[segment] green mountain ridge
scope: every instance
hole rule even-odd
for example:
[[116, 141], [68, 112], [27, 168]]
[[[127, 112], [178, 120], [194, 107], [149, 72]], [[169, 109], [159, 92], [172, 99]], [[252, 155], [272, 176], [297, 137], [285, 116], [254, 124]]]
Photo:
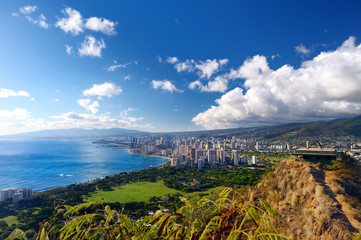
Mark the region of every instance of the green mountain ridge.
[[150, 135], [157, 136], [180, 136], [185, 137], [189, 136], [208, 137], [212, 136], [217, 137], [223, 137], [234, 136], [250, 138], [258, 138], [271, 139], [279, 137], [308, 137], [317, 136], [332, 137], [351, 136], [361, 137], [361, 115], [356, 117], [347, 119], [339, 119], [327, 121], [322, 121], [306, 123], [290, 123], [278, 125], [272, 125], [256, 127], [223, 129], [177, 132], [151, 132], [123, 129], [119, 128], [105, 129], [67, 129], [45, 130], [34, 132], [2, 136], [0, 137], [23, 138], [63, 138], [70, 137], [74, 138], [89, 137], [105, 137]]
[[292, 123], [273, 126], [269, 126], [252, 128], [239, 128], [222, 130], [214, 131], [213, 134], [217, 136], [246, 136], [250, 138], [261, 138], [270, 139], [278, 137], [309, 137], [314, 136], [333, 137], [348, 136], [352, 135], [357, 137], [361, 137], [361, 115], [353, 118], [347, 119], [339, 119], [328, 121], [323, 121], [307, 123]]

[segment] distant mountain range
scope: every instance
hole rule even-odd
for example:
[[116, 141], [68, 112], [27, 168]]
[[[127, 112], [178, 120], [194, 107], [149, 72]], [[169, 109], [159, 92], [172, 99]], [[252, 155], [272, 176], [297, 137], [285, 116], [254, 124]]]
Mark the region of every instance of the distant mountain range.
[[[340, 119], [328, 121], [323, 121], [307, 123], [294, 123], [270, 126], [259, 127], [249, 128], [239, 128], [220, 130], [215, 130], [208, 132], [215, 136], [245, 136], [257, 138], [261, 138], [270, 139], [280, 137], [299, 137], [303, 136], [305, 137], [314, 136], [335, 137], [344, 136], [348, 136], [352, 135], [357, 137], [361, 137], [361, 115], [353, 118], [347, 119]], [[206, 132], [202, 135], [209, 135]]]
[[23, 138], [90, 138], [111, 137], [141, 135], [148, 134], [147, 132], [143, 132], [135, 130], [130, 130], [118, 128], [106, 129], [86, 129], [74, 128], [72, 129], [61, 129], [45, 130], [33, 132], [24, 133], [2, 136], [0, 137]]
[[146, 132], [134, 130], [130, 130], [118, 128], [108, 129], [94, 129], [90, 130], [86, 129], [73, 129], [51, 130], [44, 130], [35, 132], [25, 133], [4, 136], [2, 137], [23, 138], [99, 138], [124, 136], [157, 135], [164, 135], [173, 136], [177, 135], [184, 136], [204, 136], [202, 137], [213, 136], [225, 137], [228, 136], [239, 136], [251, 138], [260, 138], [269, 139], [281, 137], [321, 136], [328, 137], [348, 136], [352, 135], [357, 137], [361, 137], [361, 116], [347, 119], [340, 119], [329, 121], [323, 121], [308, 123], [294, 123], [278, 125], [246, 128], [238, 128], [214, 130], [195, 131], [187, 132], [177, 132], [155, 133]]

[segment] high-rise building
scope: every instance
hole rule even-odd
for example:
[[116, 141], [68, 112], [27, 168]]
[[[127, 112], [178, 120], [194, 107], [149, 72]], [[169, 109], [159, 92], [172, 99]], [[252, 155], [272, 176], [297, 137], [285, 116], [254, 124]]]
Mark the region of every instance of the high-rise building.
[[198, 168], [200, 169], [204, 167], [205, 165], [205, 161], [203, 157], [202, 158], [198, 160]]
[[189, 167], [194, 167], [195, 165], [195, 160], [193, 159], [188, 159], [188, 161], [187, 162]]
[[216, 156], [214, 155], [209, 155], [208, 158], [208, 162], [213, 165], [213, 163], [217, 162], [216, 161]]
[[192, 148], [191, 151], [191, 159], [196, 160], [196, 148]]
[[236, 142], [232, 140], [231, 144], [231, 148], [232, 150], [236, 148]]
[[19, 193], [15, 193], [12, 198], [14, 203], [19, 201], [22, 200], [23, 200], [23, 193], [17, 192]]
[[233, 150], [232, 153], [232, 158], [235, 166], [239, 166], [239, 160], [240, 162], [239, 154], [237, 150]]
[[244, 154], [243, 156], [242, 154], [242, 159], [241, 163], [244, 164], [248, 164], [248, 154]]
[[188, 147], [186, 145], [183, 145], [179, 146], [179, 152], [180, 154], [184, 154], [187, 161], [188, 159]]
[[200, 149], [199, 149], [197, 150], [196, 151], [196, 162], [202, 157], [204, 156], [204, 151]]
[[225, 163], [225, 153], [224, 149], [219, 149], [221, 150], [217, 150], [217, 156], [219, 164], [220, 165], [224, 165]]
[[24, 188], [22, 189], [23, 199], [27, 199], [26, 200], [31, 198], [32, 194], [32, 189], [30, 188]]
[[18, 189], [14, 188], [10, 188], [9, 190], [8, 188], [9, 194], [9, 198], [13, 198], [13, 197], [17, 192], [18, 194]]
[[257, 156], [252, 156], [252, 165], [257, 165]]
[[3, 189], [5, 190], [1, 190], [0, 193], [0, 201], [4, 201], [10, 198], [9, 194], [9, 190], [7, 189]]

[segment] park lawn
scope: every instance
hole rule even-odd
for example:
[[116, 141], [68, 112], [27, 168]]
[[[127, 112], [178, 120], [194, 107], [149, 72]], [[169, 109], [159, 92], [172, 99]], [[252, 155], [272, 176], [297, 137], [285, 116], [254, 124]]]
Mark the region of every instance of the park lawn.
[[108, 203], [112, 203], [116, 202], [123, 203], [131, 202], [148, 201], [152, 197], [156, 196], [157, 197], [162, 197], [168, 194], [172, 194], [180, 192], [174, 189], [171, 189], [165, 186], [162, 180], [157, 182], [146, 182], [132, 183], [128, 184], [115, 188], [110, 191], [97, 191], [86, 196], [84, 196], [84, 201], [88, 202], [91, 201], [100, 201], [100, 197], [104, 199], [103, 201]]
[[0, 221], [4, 221], [9, 225], [7, 226], [11, 226], [13, 224], [18, 224], [19, 222], [17, 218], [17, 216], [6, 216], [8, 217], [1, 218]]

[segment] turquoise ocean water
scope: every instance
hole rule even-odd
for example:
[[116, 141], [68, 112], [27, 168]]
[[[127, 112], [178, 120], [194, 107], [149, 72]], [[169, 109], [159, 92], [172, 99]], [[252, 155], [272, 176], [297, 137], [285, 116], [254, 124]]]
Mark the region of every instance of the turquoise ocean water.
[[128, 153], [127, 149], [118, 149], [114, 147], [103, 147], [105, 144], [93, 144], [92, 141], [79, 140], [8, 140], [0, 140], [0, 189], [15, 187], [16, 188], [30, 187], [34, 190], [56, 186], [63, 186], [78, 182], [82, 182], [121, 172], [143, 169], [153, 166], [159, 166], [168, 160], [160, 157], [147, 157]]

